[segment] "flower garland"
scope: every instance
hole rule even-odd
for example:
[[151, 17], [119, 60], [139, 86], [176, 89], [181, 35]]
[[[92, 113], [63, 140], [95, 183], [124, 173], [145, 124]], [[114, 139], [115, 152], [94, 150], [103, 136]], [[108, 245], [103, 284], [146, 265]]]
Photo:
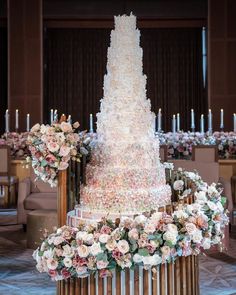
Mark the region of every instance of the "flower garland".
[[[81, 220], [81, 225], [77, 228], [66, 226], [57, 229], [55, 233], [51, 234], [46, 238], [38, 249], [34, 252], [33, 256], [37, 263], [36, 266], [39, 272], [46, 272], [54, 280], [61, 280], [73, 277], [85, 277], [96, 272], [102, 277], [111, 275], [111, 270], [115, 268], [122, 270], [126, 268], [132, 268], [136, 266], [142, 266], [148, 269], [165, 262], [172, 262], [179, 256], [198, 255], [202, 249], [208, 249], [215, 244], [219, 244], [223, 236], [223, 228], [228, 222], [228, 218], [222, 204], [221, 191], [215, 183], [209, 186], [201, 180], [200, 176], [197, 173], [178, 171], [178, 179], [173, 184], [173, 188], [181, 198], [190, 193], [194, 193], [195, 201], [193, 204], [187, 204], [179, 205], [177, 209], [171, 214], [164, 212], [156, 212], [147, 214], [139, 215], [133, 218], [123, 217], [120, 220], [112, 221], [104, 217], [100, 222], [96, 222], [86, 223]], [[185, 189], [185, 180], [191, 180], [195, 189], [191, 191]]]
[[9, 132], [3, 134], [0, 139], [0, 145], [6, 145], [10, 146], [11, 152], [11, 157], [15, 159], [17, 159], [26, 158], [30, 153], [27, 144], [27, 140], [29, 133], [27, 132], [20, 133], [14, 132]]
[[84, 141], [85, 135], [85, 131], [79, 134], [74, 131], [79, 127], [79, 123], [77, 122], [72, 125], [67, 122], [62, 122], [60, 123], [54, 123], [51, 125], [37, 124], [33, 126], [28, 137], [28, 145], [31, 155], [27, 160], [32, 162], [32, 166], [37, 177], [45, 182], [49, 183], [52, 187], [57, 186], [57, 181], [58, 171], [67, 169], [70, 160], [79, 161], [82, 154], [87, 154], [88, 152], [87, 145], [88, 147], [88, 140]]
[[236, 132], [214, 132], [211, 136], [207, 133], [203, 134], [199, 132], [181, 132], [175, 133], [169, 132], [167, 133], [158, 133], [159, 141], [160, 139], [160, 144], [167, 145], [168, 149], [168, 156], [172, 158], [189, 158], [192, 153], [192, 149], [193, 145], [218, 145], [218, 150], [219, 156], [222, 158], [231, 158], [236, 156]]

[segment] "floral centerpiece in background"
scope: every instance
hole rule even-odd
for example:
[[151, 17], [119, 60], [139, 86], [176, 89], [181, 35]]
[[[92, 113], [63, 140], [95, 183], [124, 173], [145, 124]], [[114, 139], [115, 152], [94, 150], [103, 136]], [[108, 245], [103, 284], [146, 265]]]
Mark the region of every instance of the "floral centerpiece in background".
[[[46, 272], [54, 280], [60, 280], [67, 279], [71, 277], [85, 277], [97, 271], [101, 277], [112, 275], [112, 270], [116, 268], [121, 270], [127, 268], [132, 268], [136, 266], [142, 266], [147, 269], [158, 265], [162, 263], [174, 261], [178, 256], [198, 255], [203, 249], [209, 249], [212, 245], [219, 244], [223, 236], [224, 227], [228, 222], [228, 218], [223, 207], [224, 200], [221, 196], [222, 191], [216, 184], [208, 185], [202, 181], [198, 174], [192, 172], [178, 171], [178, 179], [172, 183], [172, 187], [177, 192], [180, 199], [189, 194], [194, 194], [195, 200], [194, 204], [187, 204], [179, 205], [177, 209], [171, 214], [164, 212], [147, 213], [133, 218], [123, 217], [114, 222], [105, 217], [99, 222], [96, 221], [88, 223], [81, 221], [78, 228], [66, 226], [57, 229], [56, 232], [48, 236], [34, 253], [33, 257], [37, 262], [37, 269], [41, 272]], [[184, 184], [190, 179], [192, 183], [192, 189], [188, 189]]]
[[27, 132], [20, 133], [14, 132], [9, 132], [3, 134], [0, 139], [0, 145], [6, 145], [10, 146], [11, 152], [11, 157], [14, 159], [19, 159], [26, 158], [30, 153], [27, 144], [27, 140], [29, 133]]
[[57, 181], [58, 171], [67, 169], [70, 160], [79, 161], [82, 154], [88, 152], [84, 146], [84, 142], [85, 132], [78, 134], [75, 130], [79, 127], [79, 123], [75, 122], [73, 125], [67, 122], [63, 122], [59, 123], [54, 123], [51, 125], [37, 124], [33, 126], [30, 133], [28, 137], [28, 146], [32, 156], [28, 159], [32, 162], [32, 166], [37, 177], [45, 182], [48, 182], [52, 187], [57, 185]]
[[207, 133], [194, 132], [181, 132], [175, 133], [170, 132], [166, 133], [158, 133], [159, 140], [161, 145], [167, 145], [168, 151], [168, 158], [185, 158], [187, 159], [191, 157], [192, 153], [192, 147], [195, 145], [217, 145], [218, 149], [219, 157], [222, 158], [232, 158], [236, 157], [236, 133], [232, 132], [214, 132], [211, 136]]

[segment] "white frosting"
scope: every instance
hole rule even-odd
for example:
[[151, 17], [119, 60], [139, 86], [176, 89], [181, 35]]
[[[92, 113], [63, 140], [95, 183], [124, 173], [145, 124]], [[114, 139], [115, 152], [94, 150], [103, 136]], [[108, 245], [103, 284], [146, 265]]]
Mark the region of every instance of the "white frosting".
[[164, 169], [159, 160], [159, 143], [154, 134], [153, 123], [155, 116], [151, 111], [150, 101], [146, 97], [146, 77], [143, 73], [142, 57], [143, 53], [139, 45], [140, 39], [140, 33], [136, 26], [136, 18], [133, 14], [129, 16], [115, 16], [115, 29], [111, 33], [111, 44], [108, 50], [107, 73], [104, 77], [104, 96], [101, 102], [100, 113], [97, 114], [97, 140], [93, 142], [92, 157], [91, 162], [87, 167], [87, 185], [81, 188], [81, 207], [86, 210], [110, 212], [140, 212], [157, 208], [170, 203], [171, 188], [166, 185]]

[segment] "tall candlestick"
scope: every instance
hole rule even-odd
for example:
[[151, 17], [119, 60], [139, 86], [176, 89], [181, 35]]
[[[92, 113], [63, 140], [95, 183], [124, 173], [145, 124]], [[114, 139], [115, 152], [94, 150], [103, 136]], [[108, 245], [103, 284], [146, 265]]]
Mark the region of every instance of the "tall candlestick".
[[235, 134], [236, 132], [236, 114], [234, 112], [233, 116], [234, 130]]
[[57, 108], [54, 112], [54, 120], [52, 121], [57, 122], [58, 121], [58, 117]]
[[158, 115], [158, 127], [157, 131], [160, 132], [161, 132], [162, 128], [161, 124], [162, 126], [162, 117], [161, 108], [159, 108]]
[[93, 133], [93, 116], [94, 115], [90, 114], [90, 133]]
[[27, 123], [26, 121], [27, 125], [26, 123], [27, 127], [26, 129], [28, 133], [30, 130], [30, 114], [27, 114]]
[[200, 125], [200, 131], [203, 135], [204, 131], [204, 116], [205, 115], [201, 114]]
[[212, 131], [212, 114], [211, 109], [209, 109], [208, 118], [208, 131], [211, 135]]
[[9, 112], [7, 108], [5, 115], [5, 132], [8, 133], [9, 131]]
[[19, 128], [19, 113], [18, 109], [16, 109], [15, 118], [15, 129], [18, 130]]
[[177, 113], [177, 132], [180, 132], [180, 115], [181, 114]]
[[67, 122], [71, 124], [72, 122], [71, 115], [69, 115], [67, 121]]
[[224, 129], [224, 113], [223, 109], [221, 109], [220, 116], [220, 129]]
[[54, 111], [55, 110], [51, 109], [50, 114], [50, 124], [52, 124], [54, 120]]
[[195, 116], [194, 111], [195, 110], [191, 109], [191, 128], [193, 132], [195, 128]]
[[172, 131], [175, 135], [176, 131], [176, 120], [175, 115], [173, 115], [172, 124]]

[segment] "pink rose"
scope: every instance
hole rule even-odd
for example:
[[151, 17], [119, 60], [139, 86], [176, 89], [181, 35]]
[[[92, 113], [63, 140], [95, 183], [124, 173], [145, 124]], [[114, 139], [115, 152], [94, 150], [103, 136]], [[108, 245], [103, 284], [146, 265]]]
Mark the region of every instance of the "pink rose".
[[139, 236], [138, 230], [135, 228], [134, 228], [130, 230], [128, 234], [129, 238], [134, 240], [138, 240]]
[[107, 267], [109, 263], [108, 261], [99, 260], [98, 262], [97, 260], [97, 268], [99, 269], [103, 269]]
[[70, 148], [68, 146], [62, 145], [64, 146], [61, 146], [59, 153], [60, 156], [64, 157], [68, 156], [70, 152]]
[[61, 273], [64, 279], [67, 279], [71, 277], [71, 275], [69, 271], [65, 268], [64, 267], [61, 271]]
[[192, 235], [196, 230], [197, 229], [195, 225], [196, 224], [190, 223], [186, 223], [185, 226], [186, 230], [188, 233], [188, 234]]
[[72, 132], [72, 128], [71, 124], [66, 122], [62, 122], [60, 125], [62, 131], [67, 133]]
[[111, 228], [109, 226], [103, 225], [100, 231], [101, 234], [110, 234], [111, 232]]
[[49, 142], [47, 145], [47, 147], [49, 151], [55, 153], [53, 152], [57, 152], [59, 149], [60, 148], [58, 144], [54, 142]]

